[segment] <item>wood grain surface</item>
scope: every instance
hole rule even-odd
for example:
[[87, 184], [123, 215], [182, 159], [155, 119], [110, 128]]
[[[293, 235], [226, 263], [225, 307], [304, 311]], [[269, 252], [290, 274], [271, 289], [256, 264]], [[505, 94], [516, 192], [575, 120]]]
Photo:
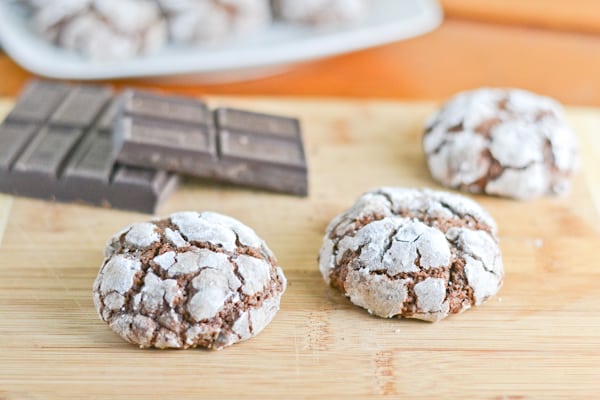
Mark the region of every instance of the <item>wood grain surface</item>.
[[[428, 174], [420, 146], [421, 125], [434, 104], [375, 101], [342, 101], [250, 98], [220, 98], [212, 102], [301, 116], [310, 164], [310, 197], [304, 199], [190, 180], [159, 210], [162, 215], [179, 210], [213, 210], [234, 216], [251, 226], [265, 239], [277, 255], [290, 282], [277, 317], [258, 337], [219, 352], [200, 350], [172, 351], [141, 350], [120, 340], [96, 315], [90, 289], [100, 264], [105, 240], [126, 224], [150, 218], [142, 214], [0, 196], [0, 226], [4, 230], [0, 248], [0, 399], [107, 399], [164, 398], [182, 399], [343, 398], [460, 398], [503, 399], [596, 398], [600, 390], [600, 280], [597, 251], [600, 247], [600, 140], [600, 110], [572, 109], [568, 115], [582, 143], [583, 164], [569, 196], [524, 202], [475, 196], [493, 214], [499, 225], [507, 279], [498, 296], [478, 308], [435, 324], [406, 320], [386, 320], [370, 316], [322, 283], [316, 260], [325, 226], [333, 216], [350, 206], [363, 191], [382, 185], [439, 187]], [[10, 101], [0, 102], [0, 116], [7, 111]]]

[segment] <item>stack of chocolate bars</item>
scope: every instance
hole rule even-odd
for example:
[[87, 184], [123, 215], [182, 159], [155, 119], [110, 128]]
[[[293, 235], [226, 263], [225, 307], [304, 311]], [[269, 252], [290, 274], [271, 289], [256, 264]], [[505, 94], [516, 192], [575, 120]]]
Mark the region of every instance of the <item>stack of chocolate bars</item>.
[[169, 96], [128, 90], [116, 97], [109, 87], [90, 85], [73, 85], [43, 81], [33, 81], [24, 89], [15, 106], [0, 126], [0, 191], [23, 196], [62, 201], [72, 201], [122, 209], [151, 213], [176, 189], [178, 173], [302, 196], [308, 195], [307, 166], [299, 121], [295, 119], [228, 108], [221, 108], [211, 111], [204, 102], [195, 99]]

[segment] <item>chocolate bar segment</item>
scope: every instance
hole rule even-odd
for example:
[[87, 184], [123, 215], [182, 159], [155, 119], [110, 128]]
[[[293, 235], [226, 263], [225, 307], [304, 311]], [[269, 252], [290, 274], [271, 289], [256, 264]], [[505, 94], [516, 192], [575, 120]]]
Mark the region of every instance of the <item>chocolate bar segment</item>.
[[123, 117], [123, 123], [127, 125], [122, 131], [125, 132], [123, 138], [125, 141], [178, 149], [186, 149], [213, 157], [216, 155], [214, 131], [203, 126], [185, 125], [176, 125], [162, 121], [153, 121], [137, 117]]
[[[123, 174], [131, 168], [116, 163], [112, 147], [112, 134], [105, 114], [110, 113], [114, 116], [115, 106], [111, 107], [111, 92], [108, 88], [96, 86], [74, 86], [54, 84], [49, 86], [36, 81], [24, 91], [25, 101], [19, 101], [8, 119], [0, 127], [0, 151], [0, 191], [32, 197], [65, 201], [80, 201], [92, 204], [151, 213], [162, 200], [173, 190], [177, 180], [174, 175], [152, 169], [136, 170], [135, 175], [145, 177], [136, 179], [124, 179]], [[42, 119], [32, 111], [20, 108], [32, 106], [38, 88], [46, 99], [56, 99], [51, 90], [61, 94], [61, 99], [52, 107], [53, 111]], [[29, 121], [24, 121], [24, 116], [34, 115]]]
[[76, 128], [60, 128], [49, 126], [44, 126], [38, 131], [36, 136], [28, 146], [24, 153], [17, 161], [12, 170], [25, 173], [33, 172], [46, 175], [50, 178], [58, 178], [62, 167], [66, 161], [69, 154], [83, 134], [83, 130]]
[[99, 119], [96, 124], [96, 128], [101, 131], [112, 132], [114, 127], [115, 122], [120, 106], [120, 102], [118, 98], [112, 98], [109, 103], [105, 107]]
[[140, 207], [140, 204], [146, 204], [148, 198], [153, 199], [154, 203], [161, 204], [176, 189], [178, 180], [176, 179], [176, 175], [160, 170], [156, 170], [145, 168], [139, 168], [120, 165], [116, 170], [111, 186], [111, 190], [109, 194], [109, 203], [118, 203], [122, 208], [129, 209], [135, 209]]
[[175, 171], [190, 170], [205, 175], [210, 175], [216, 156], [216, 136], [207, 106], [200, 101], [172, 96], [161, 96], [149, 93], [129, 90], [123, 93], [114, 135], [114, 148], [119, 150], [117, 159], [124, 164], [137, 166], [160, 165], [160, 169]]
[[109, 184], [114, 166], [114, 161], [112, 157], [106, 155], [111, 155], [112, 151], [111, 137], [110, 132], [94, 129], [87, 136], [84, 141], [78, 148], [71, 158], [64, 174], [64, 178], [70, 181], [76, 178], [89, 180], [91, 182], [101, 182], [105, 184]]
[[92, 86], [79, 86], [71, 90], [68, 95], [50, 118], [50, 124], [56, 126], [79, 127], [89, 127], [104, 108], [109, 100], [112, 96], [112, 92], [109, 88]]
[[47, 120], [61, 103], [70, 89], [64, 84], [45, 81], [32, 81], [23, 91], [17, 100], [16, 105], [6, 118], [9, 121], [18, 121], [36, 123], [42, 123]]
[[[158, 168], [199, 177], [305, 196], [307, 192], [307, 164], [298, 120], [294, 119], [227, 108], [216, 109], [213, 118], [206, 118], [207, 105], [195, 100], [166, 97], [131, 91], [124, 96], [115, 129], [114, 144], [118, 161], [128, 165]], [[146, 106], [141, 106], [146, 100], [135, 100], [139, 97], [143, 99], [152, 98], [151, 104], [157, 109], [171, 111], [167, 114], [161, 111], [151, 116]]]
[[303, 168], [305, 164], [303, 151], [297, 142], [289, 140], [282, 140], [278, 138], [243, 132], [233, 132], [222, 130], [220, 132], [221, 156], [223, 159], [228, 158], [260, 162], [288, 167], [294, 167]]
[[12, 164], [18, 157], [25, 146], [30, 140], [32, 136], [38, 131], [38, 125], [31, 123], [14, 122], [6, 121], [0, 126], [0, 170], [8, 170]]
[[[78, 200], [93, 204], [98, 203], [97, 192], [108, 193], [110, 190], [111, 180], [115, 164], [113, 159], [110, 132], [94, 129], [89, 132], [73, 154], [66, 167], [62, 179], [63, 182], [62, 193], [64, 200], [74, 201]], [[110, 203], [107, 198], [100, 200], [100, 205], [109, 205]], [[118, 208], [124, 208], [120, 204]]]
[[298, 140], [300, 133], [299, 121], [297, 119], [264, 114], [229, 108], [218, 108], [216, 112], [220, 128], [233, 131], [243, 131], [277, 137], [287, 138], [293, 140]]
[[199, 100], [175, 96], [163, 96], [145, 92], [127, 90], [121, 95], [122, 101], [123, 112], [127, 114], [132, 114], [164, 121], [170, 121], [177, 123], [195, 125], [207, 125], [212, 123], [210, 112], [207, 106]]

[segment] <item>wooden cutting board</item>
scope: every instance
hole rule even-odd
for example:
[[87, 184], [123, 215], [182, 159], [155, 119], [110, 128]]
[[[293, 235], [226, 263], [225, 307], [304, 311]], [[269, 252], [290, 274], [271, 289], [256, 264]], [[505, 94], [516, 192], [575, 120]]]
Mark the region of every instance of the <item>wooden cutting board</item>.
[[[349, 102], [281, 99], [231, 98], [213, 102], [302, 117], [310, 166], [310, 197], [305, 199], [189, 180], [160, 210], [160, 215], [180, 210], [212, 210], [232, 215], [254, 228], [276, 253], [290, 282], [278, 316], [258, 337], [219, 352], [200, 350], [172, 351], [141, 350], [120, 340], [95, 314], [90, 290], [100, 264], [105, 240], [126, 224], [147, 219], [147, 215], [74, 205], [66, 205], [0, 195], [0, 334], [0, 399], [24, 399], [241, 398], [372, 398], [437, 397], [500, 399], [547, 398], [596, 398], [600, 392], [600, 156], [600, 109], [571, 109], [568, 115], [582, 142], [583, 164], [569, 196], [524, 202], [475, 196], [497, 218], [506, 271], [505, 283], [499, 294], [483, 306], [435, 324], [409, 320], [388, 320], [372, 317], [323, 284], [316, 261], [325, 226], [333, 216], [350, 206], [363, 191], [383, 185], [440, 187], [428, 175], [420, 144], [421, 125], [435, 105], [371, 101]], [[0, 116], [5, 114], [11, 102], [0, 102]]]

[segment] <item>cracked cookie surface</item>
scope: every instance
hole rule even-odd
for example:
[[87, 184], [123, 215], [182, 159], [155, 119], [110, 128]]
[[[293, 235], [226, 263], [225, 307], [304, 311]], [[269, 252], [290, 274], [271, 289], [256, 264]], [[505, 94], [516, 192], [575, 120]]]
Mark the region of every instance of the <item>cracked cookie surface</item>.
[[167, 29], [166, 22], [157, 3], [140, 0], [56, 0], [30, 2], [33, 9], [32, 22], [33, 28], [44, 38], [60, 47], [75, 51], [93, 59], [121, 59], [154, 53], [165, 45], [167, 38]]
[[306, 0], [302, 1], [292, 0], [273, 0], [273, 6], [276, 16], [286, 21], [296, 23], [325, 27], [358, 23], [367, 17], [371, 6], [370, 2], [366, 0]]
[[320, 271], [326, 282], [344, 293], [353, 303], [366, 309], [372, 314], [385, 318], [398, 317], [415, 318], [430, 321], [438, 321], [452, 314], [460, 313], [474, 305], [478, 306], [498, 291], [502, 284], [504, 272], [495, 223], [491, 216], [476, 203], [462, 196], [438, 191], [395, 188], [381, 188], [363, 194], [353, 207], [334, 218], [327, 227], [319, 257]]
[[576, 137], [566, 122], [562, 106], [550, 98], [517, 89], [489, 89], [485, 88], [461, 93], [451, 99], [431, 117], [426, 125], [423, 144], [432, 177], [446, 186], [470, 192], [525, 199], [551, 194], [561, 194], [569, 189], [571, 177], [578, 165], [578, 154]]
[[268, 325], [279, 309], [280, 299], [286, 287], [286, 279], [272, 252], [253, 230], [233, 218], [211, 212], [180, 212], [163, 219], [131, 225], [112, 237], [107, 244], [104, 262], [93, 285], [93, 299], [99, 316], [122, 338], [141, 347], [176, 348], [204, 347], [219, 349], [254, 336]]
[[271, 21], [271, 12], [269, 0], [157, 0], [167, 16], [170, 36], [176, 42], [198, 44], [217, 44], [227, 40], [237, 38], [255, 33], [267, 27]]

